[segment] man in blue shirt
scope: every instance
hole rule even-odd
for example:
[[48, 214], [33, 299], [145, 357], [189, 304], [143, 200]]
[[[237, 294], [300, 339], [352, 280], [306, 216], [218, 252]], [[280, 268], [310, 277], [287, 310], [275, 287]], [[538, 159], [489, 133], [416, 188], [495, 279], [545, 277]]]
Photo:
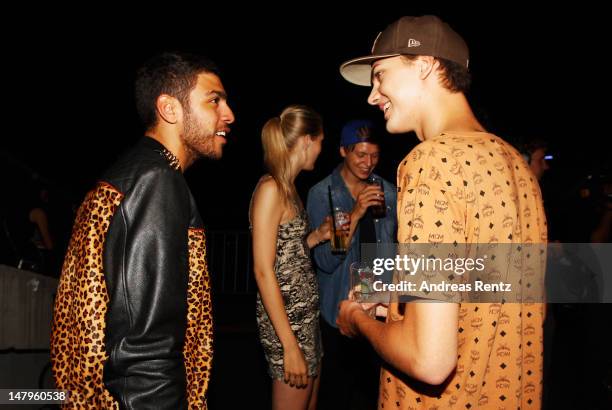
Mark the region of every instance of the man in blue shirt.
[[351, 340], [341, 335], [336, 326], [339, 301], [347, 298], [350, 285], [350, 265], [361, 259], [361, 245], [369, 243], [391, 243], [395, 241], [397, 225], [396, 212], [396, 186], [383, 179], [384, 200], [386, 207], [386, 216], [381, 218], [374, 217], [369, 207], [380, 204], [381, 187], [367, 183], [370, 177], [375, 176], [373, 172], [379, 160], [380, 149], [370, 120], [355, 120], [347, 123], [341, 132], [340, 153], [344, 160], [331, 174], [310, 189], [306, 205], [312, 227], [318, 227], [331, 212], [328, 192], [331, 187], [333, 203], [350, 213], [349, 247], [346, 256], [332, 254], [329, 241], [314, 248], [314, 260], [318, 276], [321, 308], [321, 328], [324, 354], [319, 405], [323, 409], [370, 409], [376, 406], [379, 371], [371, 347], [360, 340]]

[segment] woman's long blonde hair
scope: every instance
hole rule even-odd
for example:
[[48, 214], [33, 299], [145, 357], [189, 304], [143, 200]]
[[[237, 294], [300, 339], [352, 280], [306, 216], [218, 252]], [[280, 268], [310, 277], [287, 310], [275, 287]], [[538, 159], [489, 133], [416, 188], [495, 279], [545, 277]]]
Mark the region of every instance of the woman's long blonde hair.
[[267, 121], [262, 130], [262, 142], [264, 153], [264, 162], [270, 174], [279, 188], [283, 203], [287, 203], [295, 193], [295, 188], [291, 180], [290, 169], [290, 153], [300, 137], [308, 135], [312, 138], [320, 136], [323, 131], [322, 119], [320, 115], [309, 107], [302, 105], [291, 105], [284, 109], [279, 117], [274, 117]]

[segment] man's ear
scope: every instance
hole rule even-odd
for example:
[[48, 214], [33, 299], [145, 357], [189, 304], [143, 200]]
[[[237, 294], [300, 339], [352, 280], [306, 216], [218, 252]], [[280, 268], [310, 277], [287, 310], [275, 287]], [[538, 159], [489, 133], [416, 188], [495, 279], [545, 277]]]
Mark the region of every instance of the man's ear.
[[175, 98], [166, 94], [161, 94], [156, 101], [156, 109], [158, 113], [161, 120], [171, 124], [176, 124], [182, 116], [182, 107], [179, 101]]
[[437, 64], [439, 64], [435, 58], [431, 56], [419, 56], [416, 62], [417, 66], [419, 70], [419, 75], [422, 80], [427, 78], [435, 69]]
[[344, 147], [340, 147], [339, 152], [340, 150], [340, 155], [344, 158], [345, 158], [347, 153]]

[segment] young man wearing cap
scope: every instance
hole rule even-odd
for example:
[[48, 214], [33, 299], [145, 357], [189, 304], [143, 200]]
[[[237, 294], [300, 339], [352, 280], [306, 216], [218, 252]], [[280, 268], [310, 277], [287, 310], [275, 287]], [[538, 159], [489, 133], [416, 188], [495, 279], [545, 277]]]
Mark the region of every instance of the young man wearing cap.
[[[376, 404], [376, 392], [379, 369], [377, 359], [370, 346], [360, 341], [352, 341], [341, 335], [335, 325], [339, 302], [347, 297], [350, 285], [350, 264], [360, 259], [361, 243], [394, 243], [396, 228], [396, 189], [393, 184], [383, 179], [383, 193], [379, 186], [367, 184], [368, 178], [375, 176], [373, 172], [379, 160], [380, 149], [370, 121], [356, 120], [346, 123], [341, 132], [340, 153], [344, 160], [331, 174], [310, 189], [306, 205], [312, 227], [319, 226], [330, 213], [328, 194], [330, 187], [335, 205], [350, 211], [349, 249], [346, 256], [332, 255], [329, 241], [313, 249], [319, 283], [322, 319], [321, 323], [324, 357], [321, 374], [321, 390], [319, 396], [319, 409], [371, 409]], [[386, 217], [375, 218], [367, 208], [380, 204], [380, 194], [384, 194]]]
[[[540, 191], [535, 177], [517, 150], [495, 135], [487, 133], [475, 117], [464, 94], [469, 84], [467, 47], [462, 38], [445, 23], [433, 16], [402, 18], [388, 26], [376, 39], [371, 55], [346, 62], [340, 67], [344, 78], [356, 84], [373, 86], [368, 101], [383, 111], [389, 133], [415, 132], [421, 143], [408, 154], [398, 167], [398, 243], [403, 244], [450, 244], [459, 252], [479, 243], [545, 243], [547, 231]], [[389, 366], [381, 372], [379, 402], [380, 408], [539, 408], [541, 398], [543, 305], [538, 303], [426, 303], [418, 300], [404, 305], [390, 304], [386, 324], [371, 319], [357, 302], [341, 302], [338, 324], [342, 333], [351, 336], [363, 334]]]

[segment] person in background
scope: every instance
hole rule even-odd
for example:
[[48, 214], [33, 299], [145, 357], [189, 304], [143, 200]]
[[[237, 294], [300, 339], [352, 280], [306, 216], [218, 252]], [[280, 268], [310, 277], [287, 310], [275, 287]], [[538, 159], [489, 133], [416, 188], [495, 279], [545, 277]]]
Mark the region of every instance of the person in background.
[[[326, 356], [323, 366], [320, 405], [320, 409], [370, 409], [376, 407], [377, 391], [377, 382], [380, 370], [380, 364], [371, 347], [363, 340], [351, 340], [340, 334], [336, 324], [339, 303], [348, 296], [350, 284], [350, 265], [361, 259], [361, 244], [386, 244], [394, 242], [397, 228], [396, 211], [396, 188], [394, 184], [381, 178], [374, 171], [380, 159], [380, 145], [372, 122], [368, 120], [353, 120], [346, 123], [341, 132], [339, 152], [343, 160], [332, 173], [311, 188], [308, 195], [307, 208], [312, 227], [322, 223], [329, 213], [328, 191], [331, 187], [334, 204], [350, 211], [349, 249], [346, 255], [333, 255], [329, 243], [314, 248], [314, 257], [319, 285], [322, 315], [321, 325], [323, 345]], [[370, 207], [382, 205], [386, 206], [385, 216], [374, 216]], [[383, 185], [368, 183], [373, 177]]]

